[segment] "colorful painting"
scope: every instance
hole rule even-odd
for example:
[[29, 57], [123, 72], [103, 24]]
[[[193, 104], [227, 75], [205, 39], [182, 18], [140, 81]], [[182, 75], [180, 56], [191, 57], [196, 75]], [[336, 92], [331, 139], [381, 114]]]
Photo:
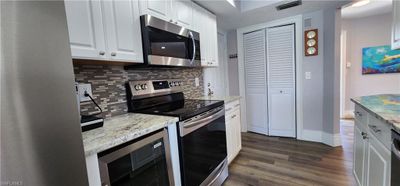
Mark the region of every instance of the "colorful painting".
[[391, 48], [388, 44], [384, 46], [371, 47], [363, 48], [362, 51], [363, 56], [362, 59], [362, 74], [369, 74], [392, 73], [400, 73], [400, 50], [391, 50]]

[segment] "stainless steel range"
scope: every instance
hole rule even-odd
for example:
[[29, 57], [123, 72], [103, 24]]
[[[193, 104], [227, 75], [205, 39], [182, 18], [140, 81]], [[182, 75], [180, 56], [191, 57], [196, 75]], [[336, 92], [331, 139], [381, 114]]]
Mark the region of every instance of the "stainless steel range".
[[224, 102], [215, 100], [207, 100], [185, 99], [181, 89], [183, 82], [179, 80], [153, 80], [151, 81], [130, 81], [127, 86], [128, 108], [129, 112], [171, 116], [179, 117], [180, 121], [177, 123], [178, 141], [182, 184], [187, 186], [210, 185], [221, 185], [228, 176], [226, 138]]

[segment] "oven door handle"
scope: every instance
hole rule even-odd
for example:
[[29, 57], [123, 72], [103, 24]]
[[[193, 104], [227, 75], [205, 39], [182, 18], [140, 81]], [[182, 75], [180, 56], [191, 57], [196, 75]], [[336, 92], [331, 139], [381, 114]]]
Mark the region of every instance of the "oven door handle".
[[400, 142], [396, 142], [394, 139], [392, 145], [392, 150], [393, 154], [394, 154], [398, 157], [396, 158], [400, 158], [400, 147], [397, 147], [399, 146], [395, 144]]
[[189, 33], [189, 37], [192, 39], [193, 47], [193, 54], [192, 52], [193, 55], [191, 61], [192, 66], [193, 64], [195, 59], [196, 51], [196, 45], [194, 37], [192, 32], [191, 31], [187, 32]]
[[225, 111], [223, 106], [222, 106], [209, 113], [208, 113], [200, 118], [186, 122], [185, 121], [181, 123], [180, 124], [180, 135], [183, 136], [203, 126], [208, 124], [213, 121], [225, 115]]
[[206, 185], [209, 186], [213, 185], [213, 184], [220, 176], [224, 170], [225, 167], [227, 162], [225, 161], [223, 161], [223, 163], [219, 165], [220, 166], [215, 169], [218, 170], [215, 174], [216, 174], [212, 180], [211, 180], [209, 184]]

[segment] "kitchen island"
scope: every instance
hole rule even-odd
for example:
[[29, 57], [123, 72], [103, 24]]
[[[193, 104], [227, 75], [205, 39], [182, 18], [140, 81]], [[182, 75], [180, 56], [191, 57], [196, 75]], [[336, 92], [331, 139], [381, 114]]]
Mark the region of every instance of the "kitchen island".
[[392, 130], [395, 131], [400, 132], [400, 95], [388, 94], [379, 95], [365, 96], [351, 99], [355, 104], [355, 125], [354, 129], [353, 174], [359, 186], [372, 185], [391, 186], [391, 148], [392, 142], [391, 138], [392, 134]]
[[360, 106], [370, 113], [371, 114], [375, 116], [389, 125], [395, 130], [399, 132], [400, 132], [400, 94], [385, 94], [383, 95], [382, 95], [365, 96], [351, 99], [354, 103]]

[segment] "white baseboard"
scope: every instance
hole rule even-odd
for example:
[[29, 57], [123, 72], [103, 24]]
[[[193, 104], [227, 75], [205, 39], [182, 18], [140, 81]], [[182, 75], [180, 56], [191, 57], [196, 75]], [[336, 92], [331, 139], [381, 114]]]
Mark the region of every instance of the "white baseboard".
[[334, 147], [341, 146], [341, 138], [339, 133], [337, 134], [332, 134], [321, 131], [313, 130], [303, 130], [302, 134], [302, 138], [299, 140], [309, 141], [318, 142]]
[[322, 143], [323, 143], [330, 146], [334, 147], [341, 146], [341, 138], [339, 133], [335, 134], [334, 134], [323, 132], [322, 135], [322, 141], [321, 139]]
[[303, 130], [302, 133], [302, 138], [300, 140], [310, 141], [317, 142], [321, 142], [322, 134], [322, 132], [321, 131], [313, 130]]
[[354, 119], [354, 110], [345, 110], [343, 116], [342, 115], [343, 119]]

